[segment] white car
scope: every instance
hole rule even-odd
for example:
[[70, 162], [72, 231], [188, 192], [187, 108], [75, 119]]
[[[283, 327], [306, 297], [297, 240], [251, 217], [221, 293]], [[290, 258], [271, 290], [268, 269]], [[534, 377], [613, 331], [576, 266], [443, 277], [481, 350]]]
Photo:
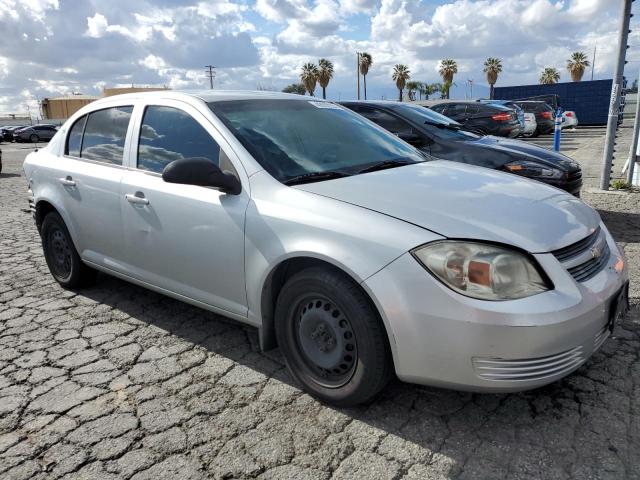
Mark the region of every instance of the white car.
[[525, 125], [522, 134], [523, 135], [528, 137], [533, 135], [535, 133], [537, 126], [537, 122], [534, 113], [526, 112], [524, 114], [524, 121]]
[[562, 115], [562, 122], [561, 126], [563, 129], [566, 128], [574, 128], [578, 126], [578, 119], [576, 113], [573, 111], [564, 111]]
[[405, 381], [475, 391], [513, 391], [537, 387], [559, 379], [579, 367], [600, 347], [627, 306], [628, 277], [625, 259], [595, 210], [564, 191], [514, 175], [455, 162], [434, 160], [368, 120], [336, 104], [307, 97], [265, 92], [185, 92], [163, 91], [109, 97], [95, 101], [74, 114], [46, 147], [27, 156], [24, 165], [32, 208], [50, 273], [64, 288], [77, 288], [91, 283], [96, 269], [258, 328], [262, 348], [279, 346], [294, 378], [316, 397], [344, 406], [366, 401], [382, 389], [393, 373]]

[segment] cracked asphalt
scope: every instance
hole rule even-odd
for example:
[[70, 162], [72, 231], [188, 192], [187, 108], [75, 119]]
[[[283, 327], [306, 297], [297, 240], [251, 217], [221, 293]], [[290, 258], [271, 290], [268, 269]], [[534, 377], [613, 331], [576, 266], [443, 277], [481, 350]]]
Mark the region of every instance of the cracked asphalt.
[[[30, 147], [3, 144], [5, 171], [0, 176], [0, 479], [180, 479], [219, 478], [302, 479], [640, 479], [640, 337], [639, 332], [640, 194], [583, 194], [586, 201], [599, 208], [604, 219], [630, 258], [632, 312], [595, 356], [572, 375], [545, 388], [517, 394], [479, 395], [417, 386], [394, 382], [371, 404], [350, 410], [327, 407], [301, 391], [288, 375], [278, 351], [260, 353], [256, 330], [104, 275], [93, 288], [74, 292], [64, 290], [49, 276], [36, 230], [27, 208], [21, 164]], [[597, 136], [581, 138], [571, 155], [585, 162], [598, 162], [602, 142]]]

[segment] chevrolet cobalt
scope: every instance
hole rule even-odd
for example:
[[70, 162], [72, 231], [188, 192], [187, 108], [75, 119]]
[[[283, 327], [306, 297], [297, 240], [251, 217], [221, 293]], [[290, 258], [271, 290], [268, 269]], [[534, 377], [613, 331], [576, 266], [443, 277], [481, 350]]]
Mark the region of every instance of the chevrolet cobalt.
[[294, 378], [312, 395], [340, 406], [365, 402], [380, 391], [394, 373], [404, 381], [473, 391], [502, 392], [535, 388], [557, 380], [581, 366], [604, 342], [627, 305], [627, 270], [623, 256], [596, 211], [566, 192], [514, 175], [459, 163], [433, 159], [364, 118], [338, 105], [301, 96], [260, 92], [180, 92], [165, 91], [108, 97], [87, 105], [68, 120], [46, 147], [29, 155], [24, 164], [30, 203], [51, 274], [66, 289], [89, 285], [98, 270], [258, 328], [262, 349], [279, 347]]

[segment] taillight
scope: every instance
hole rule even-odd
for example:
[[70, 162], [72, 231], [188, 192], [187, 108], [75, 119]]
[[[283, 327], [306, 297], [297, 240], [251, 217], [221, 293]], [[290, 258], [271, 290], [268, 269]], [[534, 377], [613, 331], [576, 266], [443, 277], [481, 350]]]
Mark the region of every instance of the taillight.
[[542, 113], [542, 117], [546, 119], [552, 119], [552, 113], [549, 111], [543, 111]]
[[566, 112], [566, 116], [569, 117], [573, 117], [573, 112]]
[[496, 121], [508, 121], [512, 119], [512, 117], [510, 113], [505, 113], [500, 113], [492, 115], [492, 119]]

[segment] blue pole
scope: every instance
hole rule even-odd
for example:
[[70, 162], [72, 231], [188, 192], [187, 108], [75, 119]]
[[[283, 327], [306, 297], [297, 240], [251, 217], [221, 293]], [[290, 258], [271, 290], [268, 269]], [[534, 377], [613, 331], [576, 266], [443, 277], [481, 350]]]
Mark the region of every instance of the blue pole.
[[554, 127], [554, 148], [553, 146], [554, 151], [560, 151], [561, 130], [562, 116], [562, 111], [560, 107], [559, 107], [556, 112]]

